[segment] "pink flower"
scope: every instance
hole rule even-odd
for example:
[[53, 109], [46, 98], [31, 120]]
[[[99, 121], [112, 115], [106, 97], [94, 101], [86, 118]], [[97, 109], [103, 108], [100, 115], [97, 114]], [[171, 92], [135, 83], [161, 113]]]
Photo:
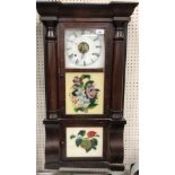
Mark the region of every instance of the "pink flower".
[[95, 98], [97, 96], [99, 89], [95, 89], [94, 85], [93, 84], [89, 84], [86, 88], [85, 92], [88, 98], [91, 99]]

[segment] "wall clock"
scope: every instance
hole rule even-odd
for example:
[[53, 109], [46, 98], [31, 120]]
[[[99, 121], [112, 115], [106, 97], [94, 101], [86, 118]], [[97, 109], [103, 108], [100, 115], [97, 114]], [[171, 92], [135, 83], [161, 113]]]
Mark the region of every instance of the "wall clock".
[[58, 169], [61, 167], [108, 168], [112, 170], [124, 170], [123, 159], [123, 132], [126, 121], [123, 117], [124, 87], [125, 66], [126, 52], [127, 27], [131, 14], [138, 3], [130, 3], [112, 2], [108, 4], [73, 4], [57, 2], [37, 2], [37, 8], [40, 18], [44, 25], [44, 47], [46, 99], [46, 105], [47, 117], [44, 121], [46, 134], [45, 159], [45, 168], [50, 169]]

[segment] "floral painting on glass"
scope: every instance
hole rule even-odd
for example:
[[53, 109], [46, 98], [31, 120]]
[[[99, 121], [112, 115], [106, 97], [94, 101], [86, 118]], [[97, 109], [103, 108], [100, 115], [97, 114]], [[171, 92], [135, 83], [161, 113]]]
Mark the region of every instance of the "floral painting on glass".
[[94, 128], [88, 127], [83, 128], [77, 127], [69, 127], [66, 129], [66, 133], [67, 157], [102, 157], [103, 151], [103, 128], [101, 127], [92, 127]]
[[104, 84], [104, 74], [102, 73], [66, 73], [66, 114], [103, 114], [103, 102]]

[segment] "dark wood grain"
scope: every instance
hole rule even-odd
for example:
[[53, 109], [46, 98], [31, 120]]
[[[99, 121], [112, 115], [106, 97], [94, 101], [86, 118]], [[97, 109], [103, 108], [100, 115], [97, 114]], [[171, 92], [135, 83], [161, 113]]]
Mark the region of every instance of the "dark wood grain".
[[113, 66], [112, 71], [113, 69], [112, 76], [113, 76], [112, 81], [112, 94], [113, 94], [111, 103], [112, 101], [111, 109], [113, 113], [118, 112], [122, 112], [123, 110], [124, 89], [124, 85], [125, 69], [126, 50], [126, 40], [127, 32], [126, 34], [127, 22], [129, 21], [122, 21], [115, 18], [114, 17], [114, 21], [113, 21], [115, 29], [114, 42], [114, 49], [113, 54], [114, 52], [113, 59]]
[[110, 132], [110, 137], [109, 135], [110, 141], [110, 149], [111, 153], [110, 151], [111, 158], [110, 156], [111, 160], [110, 158], [111, 161], [109, 162], [116, 163], [114, 162], [121, 163], [123, 162], [124, 155], [123, 152], [124, 154], [123, 142], [123, 138], [124, 124], [122, 125], [117, 125], [114, 123], [113, 123], [109, 126], [111, 127]]
[[125, 168], [123, 164], [112, 164], [106, 161], [92, 161], [94, 160], [88, 161], [61, 161], [61, 159], [58, 163], [56, 162], [51, 162], [53, 163], [46, 162], [45, 167], [47, 169], [58, 169], [62, 167], [75, 168], [93, 168], [91, 167], [98, 168], [107, 168], [112, 170], [113, 171], [123, 171]]
[[53, 3], [47, 2], [37, 2], [37, 7], [38, 11], [41, 16], [58, 16], [59, 18], [66, 17], [72, 17], [77, 18], [75, 17], [82, 18], [96, 18], [94, 17], [102, 18], [107, 17], [111, 18], [115, 16], [128, 17], [131, 15], [134, 9], [137, 5], [139, 3], [133, 2], [128, 3], [124, 2], [112, 2], [108, 4], [85, 4], [79, 3], [81, 4], [75, 3], [77, 4], [66, 3], [66, 4], [59, 2], [51, 2]]
[[58, 102], [59, 95], [58, 90], [58, 86], [57, 86], [59, 83], [57, 79], [57, 41], [56, 28], [56, 24], [55, 20], [50, 21], [48, 20], [44, 20], [45, 28], [45, 50], [44, 48], [45, 53], [45, 57], [44, 61], [45, 65], [45, 75], [46, 95], [47, 116], [47, 117], [51, 119], [53, 118], [57, 118]]
[[60, 141], [61, 139], [60, 140], [61, 135], [60, 128], [60, 124], [58, 123], [48, 123], [45, 125], [46, 137], [45, 154], [45, 168], [47, 168], [47, 164], [53, 164], [57, 163], [57, 165], [61, 157]]

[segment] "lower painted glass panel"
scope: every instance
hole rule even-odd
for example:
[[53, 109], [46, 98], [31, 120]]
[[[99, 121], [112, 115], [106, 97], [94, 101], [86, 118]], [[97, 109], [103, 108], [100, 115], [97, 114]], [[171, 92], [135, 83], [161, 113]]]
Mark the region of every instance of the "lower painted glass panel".
[[75, 157], [103, 157], [103, 127], [67, 127], [66, 130], [66, 157], [72, 158]]

